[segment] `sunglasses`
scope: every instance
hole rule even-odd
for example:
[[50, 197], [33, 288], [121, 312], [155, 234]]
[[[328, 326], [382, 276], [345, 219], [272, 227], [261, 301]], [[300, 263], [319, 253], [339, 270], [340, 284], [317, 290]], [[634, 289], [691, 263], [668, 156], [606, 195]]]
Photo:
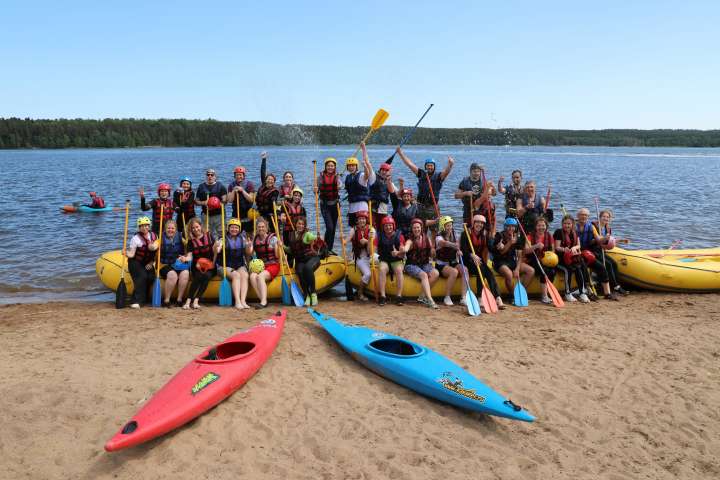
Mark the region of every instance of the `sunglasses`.
[[214, 177], [216, 175], [213, 173], [207, 173], [206, 176], [210, 177]]

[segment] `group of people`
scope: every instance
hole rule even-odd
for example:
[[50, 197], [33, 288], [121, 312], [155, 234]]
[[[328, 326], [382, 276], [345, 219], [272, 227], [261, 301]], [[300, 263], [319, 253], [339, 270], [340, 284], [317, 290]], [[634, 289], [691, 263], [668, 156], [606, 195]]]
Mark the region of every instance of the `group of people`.
[[[356, 298], [366, 302], [372, 276], [377, 273], [376, 296], [380, 305], [387, 304], [386, 286], [389, 276], [395, 279], [398, 293], [393, 302], [402, 306], [405, 273], [420, 282], [422, 293], [417, 300], [431, 308], [438, 308], [430, 289], [441, 278], [445, 279], [444, 305], [454, 305], [451, 297], [456, 281], [461, 282], [463, 304], [467, 285], [462, 279], [476, 274], [479, 292], [483, 278], [500, 308], [505, 308], [494, 273], [501, 277], [509, 293], [517, 281], [527, 286], [535, 276], [541, 279], [541, 303], [551, 303], [546, 284], [560, 271], [565, 279], [565, 301], [589, 302], [600, 297], [615, 300], [627, 293], [618, 282], [616, 263], [603, 251], [614, 247], [610, 211], [604, 210], [593, 223], [588, 210], [582, 207], [575, 216], [563, 214], [560, 228], [550, 233], [553, 211], [549, 206], [551, 188], [545, 197], [539, 195], [534, 181], [523, 182], [522, 171], [512, 171], [512, 182], [506, 185], [502, 176], [496, 185], [485, 177], [484, 167], [474, 162], [454, 193], [464, 206], [461, 223], [440, 211], [439, 195], [455, 163], [451, 156], [441, 170], [434, 159], [426, 158], [420, 167], [399, 147], [396, 154], [417, 179], [417, 195], [400, 179], [394, 184], [392, 157], [374, 169], [364, 144], [360, 144], [361, 158], [349, 157], [341, 174], [336, 158], [328, 157], [313, 182], [313, 194], [326, 231], [322, 238], [310, 230], [304, 203], [305, 192], [295, 183], [293, 172], [285, 171], [279, 183], [276, 174], [268, 171], [268, 155], [262, 153], [258, 188], [249, 178], [245, 167], [237, 166], [227, 187], [217, 179], [216, 170], [206, 169], [206, 179], [194, 191], [191, 178], [181, 177], [177, 191], [165, 182], [157, 187], [157, 197], [147, 202], [143, 188], [139, 191], [141, 209], [152, 213], [137, 219], [138, 232], [131, 239], [126, 253], [135, 288], [130, 307], [137, 308], [148, 300], [148, 290], [155, 280], [158, 248], [161, 277], [165, 279], [163, 305], [172, 306], [171, 295], [177, 289], [176, 304], [186, 309], [197, 308], [211, 278], [218, 274], [231, 282], [234, 305], [239, 309], [250, 308], [246, 300], [250, 286], [257, 293], [259, 309], [267, 306], [267, 286], [281, 271], [281, 267], [294, 265], [307, 305], [318, 305], [314, 274], [322, 259], [333, 252], [346, 196], [349, 231], [346, 237], [339, 235], [344, 256], [347, 242], [362, 279]], [[495, 195], [504, 194], [505, 218], [497, 232]], [[594, 272], [602, 291], [596, 292], [590, 272]]]

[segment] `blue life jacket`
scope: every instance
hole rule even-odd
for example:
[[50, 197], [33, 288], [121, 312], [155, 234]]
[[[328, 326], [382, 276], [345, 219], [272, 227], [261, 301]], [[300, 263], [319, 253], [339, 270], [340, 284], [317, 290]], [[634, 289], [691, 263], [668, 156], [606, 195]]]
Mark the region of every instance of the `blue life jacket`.
[[580, 240], [580, 245], [583, 250], [592, 248], [591, 241], [594, 240], [594, 235], [592, 229], [592, 225], [589, 221], [585, 225], [584, 231], [580, 231], [580, 226], [578, 223], [576, 226], [576, 231]]
[[369, 194], [369, 190], [367, 186], [364, 186], [359, 183], [360, 172], [355, 172], [357, 173], [347, 175], [345, 179], [345, 187], [348, 194], [348, 198], [350, 203], [366, 201], [370, 198]]
[[412, 202], [407, 208], [403, 204], [399, 204], [393, 211], [392, 215], [396, 222], [397, 228], [406, 236], [410, 236], [411, 226], [411, 221], [418, 216], [418, 205]]
[[168, 238], [167, 236], [163, 236], [163, 240], [161, 250], [161, 257], [160, 262], [165, 265], [172, 265], [178, 257], [184, 254], [184, 248], [181, 235], [177, 232], [173, 238]]
[[387, 237], [385, 233], [381, 232], [378, 237], [378, 253], [380, 260], [390, 263], [402, 259], [395, 257], [391, 255], [393, 249], [399, 249], [400, 245], [400, 237], [401, 233], [399, 230], [395, 230], [391, 236]]
[[[227, 268], [237, 269], [246, 265], [245, 252], [245, 241], [243, 233], [234, 238], [226, 237], [225, 242], [225, 257]], [[219, 266], [222, 266], [222, 255], [220, 253], [215, 263]]]
[[373, 204], [382, 203], [388, 204], [390, 200], [389, 198], [389, 194], [386, 182], [379, 177], [377, 177], [375, 181], [370, 188], [370, 197], [373, 202]]

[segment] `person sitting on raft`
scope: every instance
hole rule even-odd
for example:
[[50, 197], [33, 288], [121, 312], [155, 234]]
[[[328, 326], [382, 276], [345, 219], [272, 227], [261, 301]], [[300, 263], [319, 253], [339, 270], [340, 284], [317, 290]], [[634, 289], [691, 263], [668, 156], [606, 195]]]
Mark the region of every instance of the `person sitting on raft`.
[[320, 210], [325, 227], [324, 241], [329, 250], [333, 251], [338, 218], [338, 211], [337, 204], [339, 200], [342, 183], [340, 176], [337, 173], [337, 161], [334, 157], [329, 157], [324, 160], [324, 169], [318, 176], [317, 183], [317, 187], [314, 187], [314, 193], [318, 194]]
[[287, 214], [284, 222], [283, 241], [287, 244], [289, 240], [290, 234], [294, 230], [294, 226], [298, 219], [307, 217], [307, 213], [305, 208], [302, 203], [304, 193], [297, 185], [292, 192], [291, 201], [283, 201], [283, 211]]
[[[439, 221], [439, 230], [437, 234], [435, 242], [436, 254], [436, 264], [441, 276], [446, 278], [445, 296], [443, 302], [447, 306], [453, 306], [451, 296], [453, 288], [458, 277], [462, 278], [467, 273], [467, 269], [463, 270], [463, 267], [459, 260], [460, 245], [453, 228], [453, 219], [449, 216], [442, 216]], [[462, 292], [460, 304], [465, 306], [465, 296], [468, 288], [463, 280], [461, 283]]]
[[[221, 216], [222, 210], [221, 205], [227, 202], [227, 190], [225, 186], [217, 180], [217, 175], [215, 169], [206, 169], [206, 180], [197, 188], [195, 202], [202, 207], [203, 219], [209, 230], [218, 239], [222, 233], [222, 221]], [[209, 202], [212, 197], [219, 199], [216, 201]]]
[[403, 272], [416, 279], [421, 283], [422, 293], [418, 298], [418, 302], [422, 303], [433, 309], [439, 308], [432, 298], [431, 287], [440, 277], [439, 271], [432, 266], [431, 259], [435, 253], [431, 240], [425, 230], [423, 219], [416, 218], [411, 221], [411, 234], [409, 238], [410, 247], [407, 253], [407, 259]]
[[[589, 221], [589, 210], [586, 208], [581, 208], [577, 214], [576, 231], [578, 235], [582, 251], [589, 254], [582, 254], [587, 267], [591, 269], [597, 276], [602, 286], [605, 299], [610, 300], [619, 301], [619, 297], [610, 287], [608, 274], [605, 266], [602, 262], [597, 260], [592, 252], [594, 246], [593, 239], [596, 243], [602, 238]], [[590, 282], [590, 278], [586, 278], [586, 282]]]
[[487, 201], [489, 193], [482, 178], [483, 170], [483, 166], [473, 162], [470, 166], [470, 174], [461, 181], [454, 195], [454, 199], [461, 199], [463, 206], [463, 222], [470, 225], [472, 216], [476, 213], [477, 208], [475, 207], [476, 203], [480, 205]]
[[358, 299], [362, 301], [367, 301], [368, 299], [363, 292], [369, 284], [371, 277], [369, 243], [375, 236], [375, 230], [368, 225], [368, 212], [358, 212], [356, 216], [356, 226], [352, 227], [348, 234], [351, 242], [355, 265], [361, 271], [361, 281], [362, 285], [358, 290]]
[[183, 299], [189, 280], [190, 275], [188, 258], [185, 255], [185, 247], [183, 241], [182, 235], [178, 232], [177, 223], [171, 219], [164, 224], [164, 232], [162, 238], [162, 242], [160, 263], [163, 265], [160, 270], [160, 276], [165, 280], [163, 292], [163, 300], [162, 305], [165, 307], [171, 307], [171, 296], [176, 286], [178, 290], [176, 302], [178, 307], [183, 307]]
[[259, 305], [255, 308], [263, 308], [267, 307], [267, 283], [271, 282], [277, 275], [280, 270], [280, 248], [282, 248], [282, 241], [273, 233], [269, 231], [268, 223], [263, 216], [257, 220], [256, 227], [256, 234], [252, 243], [253, 248], [252, 250], [258, 259], [262, 261], [263, 269], [259, 271], [253, 271], [253, 266], [251, 260], [249, 281], [260, 301]]
[[536, 183], [532, 180], [525, 183], [525, 187], [522, 196], [517, 200], [516, 205], [517, 217], [521, 222], [526, 232], [530, 232], [535, 230], [535, 223], [538, 217], [545, 212], [546, 200], [536, 193]]
[[173, 206], [175, 211], [177, 212], [176, 219], [177, 227], [186, 239], [188, 235], [186, 229], [186, 224], [190, 219], [195, 217], [195, 195], [192, 189], [192, 182], [190, 178], [186, 176], [181, 178], [179, 183], [180, 188], [173, 193]]
[[[553, 238], [548, 231], [548, 226], [547, 221], [542, 215], [535, 220], [535, 230], [529, 233], [527, 239], [526, 246], [523, 252], [529, 266], [533, 268], [535, 276], [539, 278], [541, 286], [541, 302], [545, 304], [551, 304], [552, 302], [548, 295], [548, 290], [546, 276], [552, 282], [556, 276], [555, 267], [558, 262], [558, 258], [554, 251], [555, 249]], [[538, 262], [538, 258], [542, 263], [542, 267]], [[541, 274], [544, 270], [545, 275]]]
[[369, 160], [365, 143], [361, 142], [360, 147], [361, 147], [363, 162], [363, 171], [359, 171], [359, 162], [357, 158], [353, 157], [349, 157], [346, 161], [346, 166], [347, 174], [345, 178], [345, 189], [348, 194], [348, 200], [349, 204], [348, 213], [348, 223], [350, 227], [355, 226], [357, 213], [363, 211], [368, 212], [368, 201], [370, 197], [369, 187], [375, 183], [376, 177]]
[[249, 283], [249, 275], [246, 258], [252, 254], [252, 245], [245, 233], [241, 231], [242, 227], [242, 223], [236, 218], [231, 218], [228, 222], [224, 247], [221, 241], [215, 243], [216, 257], [215, 263], [220, 276], [222, 276], [223, 260], [222, 252], [225, 248], [225, 273], [231, 284], [232, 293], [234, 298], [234, 306], [238, 309], [250, 309], [246, 302]]
[[436, 163], [434, 159], [428, 157], [424, 162], [424, 169], [418, 168], [405, 154], [399, 146], [396, 150], [403, 162], [413, 173], [418, 179], [418, 189], [417, 202], [419, 206], [418, 216], [426, 222], [426, 226], [433, 226], [437, 223], [436, 210], [432, 199], [439, 200], [440, 191], [444, 181], [450, 173], [454, 164], [454, 159], [448, 155], [448, 163], [442, 172], [436, 172]]
[[499, 193], [503, 194], [505, 197], [505, 206], [506, 216], [513, 217], [517, 217], [517, 201], [522, 198], [523, 191], [522, 180], [522, 172], [519, 170], [513, 170], [511, 175], [512, 183], [506, 187], [503, 185], [504, 181], [504, 177], [502, 175], [498, 180], [497, 189]]
[[152, 231], [157, 235], [159, 234], [161, 213], [162, 210], [163, 223], [173, 218], [174, 208], [172, 199], [170, 198], [171, 190], [170, 184], [166, 183], [160, 183], [157, 189], [158, 197], [147, 203], [144, 194], [144, 190], [141, 186], [139, 190], [141, 211], [145, 211], [152, 210]]
[[395, 193], [398, 190], [392, 181], [392, 167], [389, 163], [384, 163], [379, 166], [376, 179], [369, 188], [370, 198], [372, 205], [373, 225], [379, 225], [382, 219], [389, 214], [390, 195]]
[[318, 305], [315, 277], [315, 272], [320, 265], [320, 248], [325, 246], [322, 240], [318, 240], [315, 234], [307, 230], [307, 221], [305, 217], [298, 217], [295, 221], [295, 226], [294, 231], [290, 232], [288, 245], [291, 255], [294, 260], [294, 269], [299, 279], [301, 287], [305, 295], [305, 306], [314, 306]]
[[83, 205], [91, 208], [96, 209], [100, 209], [105, 208], [105, 203], [104, 199], [95, 192], [91, 191], [89, 195], [91, 199], [91, 203], [88, 205], [89, 204]]
[[518, 220], [512, 217], [507, 217], [504, 222], [504, 231], [496, 233], [493, 243], [493, 269], [502, 276], [505, 284], [506, 289], [512, 296], [513, 288], [513, 280], [520, 281], [526, 286], [530, 283], [534, 274], [533, 268], [523, 262], [522, 251], [524, 247], [524, 240], [518, 232]]
[[386, 296], [386, 287], [388, 274], [392, 273], [396, 276], [397, 294], [395, 301], [395, 305], [404, 305], [404, 300], [402, 295], [404, 279], [403, 275], [404, 265], [404, 259], [411, 243], [410, 241], [406, 241], [401, 232], [395, 228], [395, 220], [390, 216], [386, 216], [381, 223], [382, 229], [375, 240], [379, 259], [379, 305], [383, 306], [387, 303]]
[[579, 239], [575, 230], [575, 221], [571, 215], [567, 214], [563, 216], [561, 228], [556, 230], [553, 235], [555, 243], [555, 251], [559, 257], [558, 269], [563, 272], [565, 288], [565, 300], [569, 302], [575, 302], [576, 300], [572, 293], [571, 283], [574, 274], [578, 288], [580, 301], [587, 304], [589, 300], [580, 261], [581, 252]]
[[134, 288], [131, 298], [131, 308], [138, 308], [147, 301], [149, 290], [153, 284], [155, 279], [155, 253], [159, 245], [157, 235], [151, 231], [151, 221], [149, 217], [142, 216], [137, 219], [137, 226], [138, 230], [134, 236], [130, 240], [126, 254], [128, 259], [128, 269], [132, 277]]
[[491, 239], [493, 236], [486, 227], [486, 220], [484, 216], [478, 214], [473, 217], [471, 227], [469, 231], [473, 249], [470, 246], [467, 235], [461, 236], [461, 251], [464, 256], [463, 260], [470, 273], [477, 276], [476, 291], [482, 292], [482, 281], [478, 272], [478, 266], [493, 296], [495, 297], [498, 308], [505, 309], [494, 274], [490, 269], [487, 263], [489, 258]]
[[203, 225], [199, 219], [195, 217], [188, 222], [189, 237], [188, 252], [186, 259], [192, 262], [192, 280], [186, 301], [182, 308], [187, 310], [191, 308], [196, 309], [200, 308], [199, 301], [207, 288], [210, 280], [216, 273], [215, 262], [216, 250], [214, 249], [215, 243], [213, 235], [209, 232], [204, 231]]
[[283, 180], [279, 188], [280, 196], [281, 200], [290, 203], [293, 199], [293, 191], [297, 186], [294, 180], [294, 174], [290, 171], [285, 171], [283, 174]]
[[251, 208], [255, 200], [255, 185], [245, 177], [247, 173], [245, 167], [237, 166], [233, 172], [234, 177], [227, 187], [228, 193], [227, 199], [228, 203], [232, 205], [232, 217], [242, 221], [242, 230], [246, 232], [252, 231], [252, 221], [248, 219], [248, 213]]
[[618, 269], [617, 264], [613, 258], [607, 254], [603, 254], [603, 250], [608, 250], [614, 248], [615, 244], [615, 239], [612, 235], [612, 229], [610, 225], [612, 218], [612, 212], [608, 210], [603, 210], [599, 212], [599, 220], [593, 223], [596, 232], [600, 235], [599, 239], [593, 239], [592, 243], [594, 246], [592, 250], [595, 256], [597, 261], [603, 261], [607, 270], [610, 284], [614, 292], [618, 294], [626, 295], [630, 294], [620, 284], [618, 280]]

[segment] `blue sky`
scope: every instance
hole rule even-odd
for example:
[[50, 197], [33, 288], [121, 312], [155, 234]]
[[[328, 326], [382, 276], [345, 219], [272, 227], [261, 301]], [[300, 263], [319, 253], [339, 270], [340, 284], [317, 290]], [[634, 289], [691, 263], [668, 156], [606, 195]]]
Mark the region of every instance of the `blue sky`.
[[562, 2], [288, 1], [62, 2], [5, 0], [0, 17], [0, 117], [65, 118], [207, 118], [315, 124], [367, 125], [379, 106], [391, 112], [388, 124], [412, 125], [430, 102], [436, 105], [423, 125], [436, 127], [629, 128], [720, 128], [720, 2], [611, 1], [599, 2]]

